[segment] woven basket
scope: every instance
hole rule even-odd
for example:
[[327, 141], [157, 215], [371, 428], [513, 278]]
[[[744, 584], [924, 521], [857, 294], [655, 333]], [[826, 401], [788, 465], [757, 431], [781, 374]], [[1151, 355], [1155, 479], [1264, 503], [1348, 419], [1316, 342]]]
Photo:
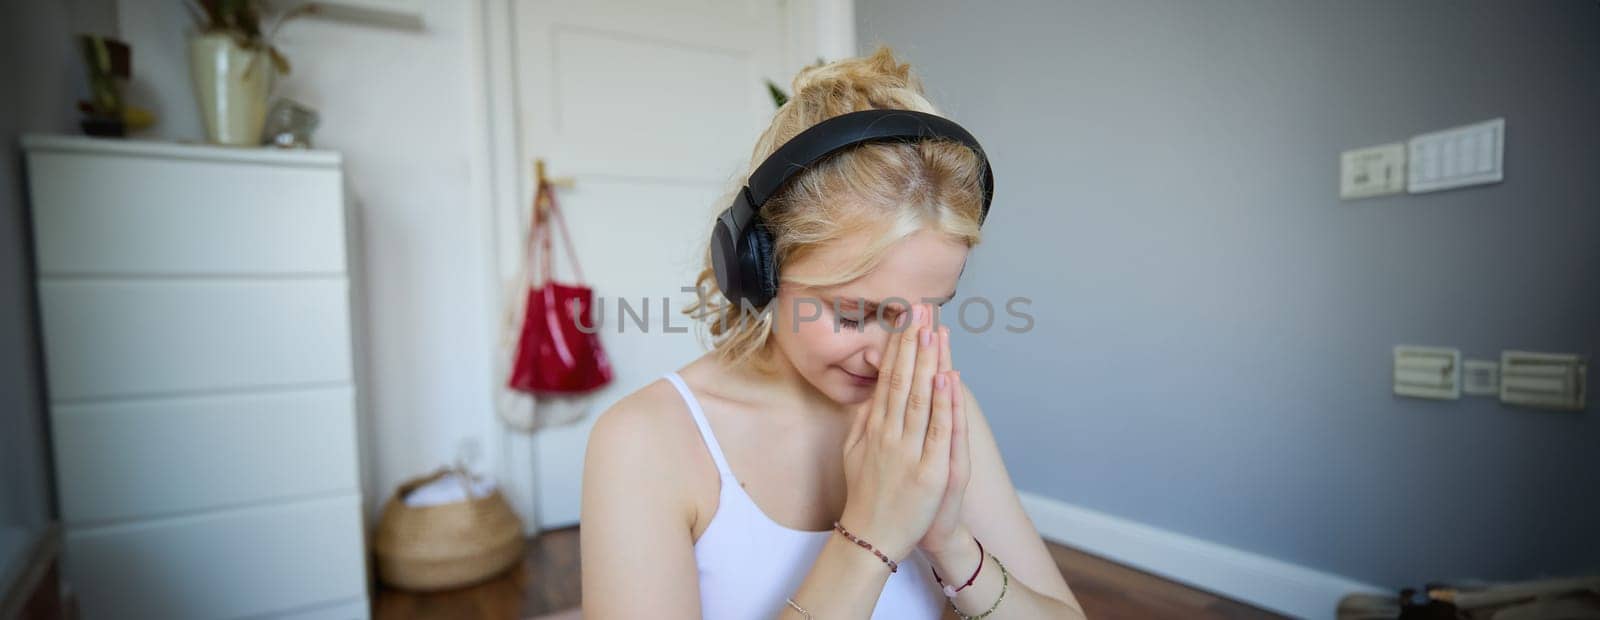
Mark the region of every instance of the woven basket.
[[[484, 497], [474, 497], [468, 487], [465, 501], [433, 506], [413, 507], [405, 505], [403, 498], [413, 490], [459, 470], [443, 468], [435, 472], [403, 483], [384, 505], [374, 535], [373, 547], [379, 579], [392, 586], [410, 591], [433, 591], [475, 584], [497, 575], [516, 564], [523, 556], [524, 542], [521, 522], [497, 489]], [[462, 470], [459, 476], [465, 485], [466, 475]]]

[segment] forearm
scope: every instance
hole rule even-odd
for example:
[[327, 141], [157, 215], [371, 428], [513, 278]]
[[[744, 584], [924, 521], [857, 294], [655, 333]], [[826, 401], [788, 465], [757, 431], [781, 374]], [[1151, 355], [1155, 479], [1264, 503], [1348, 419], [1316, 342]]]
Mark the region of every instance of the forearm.
[[[852, 618], [869, 619], [890, 574], [890, 569], [881, 559], [842, 536], [836, 533], [831, 535], [798, 590], [789, 597], [817, 619]], [[777, 618], [803, 620], [805, 616], [786, 603]]]
[[[980, 615], [993, 607], [993, 611], [984, 620], [1048, 618], [1081, 619], [1085, 617], [1081, 609], [1060, 600], [1038, 593], [1016, 578], [1014, 574], [1003, 577], [1001, 567], [994, 562], [994, 557], [983, 557], [982, 567], [972, 584], [959, 591], [952, 601], [961, 614], [968, 616]], [[945, 583], [953, 588], [960, 588], [979, 565], [981, 555], [976, 541], [967, 535], [964, 544], [957, 544], [947, 552], [937, 555], [925, 554], [926, 559], [933, 565]], [[1005, 595], [1001, 600], [1002, 587]]]

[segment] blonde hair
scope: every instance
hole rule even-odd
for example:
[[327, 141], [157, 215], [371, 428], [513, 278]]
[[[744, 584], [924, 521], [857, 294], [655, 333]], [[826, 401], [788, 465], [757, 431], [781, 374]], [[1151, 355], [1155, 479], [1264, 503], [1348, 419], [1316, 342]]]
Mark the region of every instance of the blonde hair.
[[[847, 283], [872, 271], [888, 248], [919, 230], [932, 229], [972, 247], [980, 242], [979, 219], [982, 208], [981, 179], [985, 162], [963, 144], [939, 139], [918, 141], [863, 143], [826, 157], [793, 178], [761, 207], [760, 215], [772, 234], [781, 286], [828, 287]], [[925, 97], [921, 83], [906, 64], [897, 61], [890, 47], [880, 45], [871, 55], [806, 67], [792, 80], [792, 96], [777, 112], [753, 149], [748, 167], [717, 204], [727, 205], [750, 173], [782, 144], [809, 127], [835, 116], [864, 109], [904, 109], [941, 114]], [[760, 312], [756, 321], [740, 315], [742, 308], [720, 293], [707, 245], [704, 267], [695, 281], [700, 296], [681, 312], [706, 323], [713, 351], [725, 362], [747, 365], [769, 375], [774, 369], [769, 337], [776, 308]], [[842, 272], [817, 279], [791, 276], [785, 267], [854, 233], [871, 232], [874, 240]]]

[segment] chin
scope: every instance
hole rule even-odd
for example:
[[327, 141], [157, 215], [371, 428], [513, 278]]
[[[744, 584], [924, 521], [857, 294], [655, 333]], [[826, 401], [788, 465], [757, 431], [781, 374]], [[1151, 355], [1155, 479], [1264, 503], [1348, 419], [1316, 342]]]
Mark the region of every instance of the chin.
[[870, 389], [856, 394], [852, 394], [847, 400], [839, 401], [841, 404], [848, 405], [856, 405], [869, 400], [872, 395], [872, 391]]
[[847, 384], [829, 391], [829, 395], [832, 400], [842, 405], [855, 405], [867, 400], [873, 395], [873, 389], [870, 387], [863, 388], [858, 386]]

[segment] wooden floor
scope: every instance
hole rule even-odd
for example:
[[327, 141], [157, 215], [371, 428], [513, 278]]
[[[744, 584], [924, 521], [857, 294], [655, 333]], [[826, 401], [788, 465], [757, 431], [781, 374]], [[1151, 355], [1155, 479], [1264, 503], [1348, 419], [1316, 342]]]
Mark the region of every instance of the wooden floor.
[[[523, 562], [506, 574], [476, 586], [431, 594], [413, 594], [379, 587], [374, 602], [374, 617], [380, 620], [421, 619], [499, 619], [526, 618], [580, 606], [579, 531], [574, 527], [546, 532], [530, 541]], [[1282, 618], [1275, 614], [1129, 568], [1071, 548], [1050, 544], [1051, 552], [1089, 618], [1096, 620], [1168, 618], [1198, 619]]]

